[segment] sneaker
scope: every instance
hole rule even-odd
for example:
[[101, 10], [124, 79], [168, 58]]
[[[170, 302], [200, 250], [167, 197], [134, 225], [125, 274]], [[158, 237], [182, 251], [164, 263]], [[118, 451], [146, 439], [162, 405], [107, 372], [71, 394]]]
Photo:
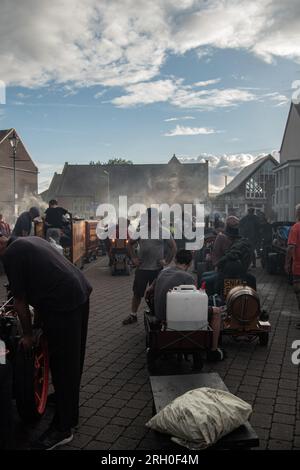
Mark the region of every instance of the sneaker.
[[125, 325], [131, 324], [137, 322], [137, 315], [130, 314], [127, 318], [123, 320], [122, 324]]
[[31, 446], [31, 450], [52, 450], [57, 447], [65, 445], [69, 443], [73, 440], [73, 435], [71, 431], [64, 431], [66, 432], [59, 431], [52, 427], [51, 427], [43, 433], [38, 440], [34, 442]]
[[208, 351], [207, 354], [207, 361], [211, 362], [215, 362], [222, 361], [226, 358], [226, 354], [225, 351], [219, 348], [213, 351]]

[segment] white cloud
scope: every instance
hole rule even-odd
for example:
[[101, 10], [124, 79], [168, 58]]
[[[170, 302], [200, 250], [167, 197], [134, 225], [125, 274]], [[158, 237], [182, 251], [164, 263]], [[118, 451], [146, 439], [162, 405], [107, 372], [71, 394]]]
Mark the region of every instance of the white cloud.
[[181, 54], [193, 50], [205, 59], [214, 49], [244, 49], [268, 62], [274, 61], [278, 57], [288, 58], [300, 62], [300, 0], [254, 0], [250, 2], [246, 0], [187, 0], [179, 2], [174, 0], [113, 0], [54, 0], [49, 1], [31, 0], [24, 2], [17, 0], [1, 0], [0, 31], [1, 78], [9, 85], [13, 84], [28, 87], [40, 86], [53, 82], [60, 84], [73, 84], [77, 87], [94, 85], [113, 86], [127, 86], [157, 77], [169, 54]]
[[209, 128], [203, 127], [199, 128], [195, 127], [186, 127], [178, 125], [177, 124], [176, 128], [164, 134], [164, 135], [169, 137], [178, 136], [183, 136], [200, 135], [204, 135], [213, 134], [219, 131]]
[[203, 87], [208, 86], [210, 85], [219, 83], [222, 80], [219, 78], [215, 79], [213, 79], [205, 81], [200, 81], [193, 84], [194, 87]]
[[172, 100], [172, 104], [179, 107], [184, 108], [212, 109], [216, 108], [237, 106], [239, 103], [252, 101], [257, 99], [255, 95], [249, 91], [238, 89], [218, 89], [195, 91], [180, 87]]
[[[225, 174], [228, 178], [228, 183], [235, 176], [245, 167], [252, 163], [256, 160], [266, 155], [266, 153], [262, 154], [247, 153], [227, 154], [210, 154], [204, 153], [196, 157], [178, 157], [180, 161], [186, 163], [205, 162], [207, 159], [209, 163], [210, 187], [210, 191], [214, 192], [218, 192], [223, 189], [224, 186]], [[272, 151], [271, 153], [275, 159], [279, 160], [279, 155], [277, 151]]]
[[274, 93], [270, 93], [266, 95], [264, 95], [272, 101], [276, 103], [275, 106], [276, 107], [282, 106], [286, 105], [290, 103], [290, 98], [289, 98], [282, 94], [275, 92]]
[[161, 80], [150, 82], [144, 82], [129, 86], [125, 88], [125, 89], [128, 94], [113, 99], [112, 103], [120, 107], [127, 107], [134, 106], [140, 104], [148, 104], [156, 102], [162, 102], [171, 100], [175, 93], [178, 86], [181, 81], [176, 81], [170, 79], [166, 80]]
[[229, 107], [236, 106], [240, 103], [256, 100], [258, 97], [248, 90], [238, 89], [203, 89], [199, 90], [195, 89], [191, 85], [185, 86], [182, 79], [168, 79], [149, 82], [143, 82], [125, 87], [127, 94], [113, 99], [112, 103], [119, 107], [130, 107], [142, 104], [148, 104], [158, 102], [169, 102], [173, 105], [182, 108], [193, 108], [203, 110], [225, 107]]
[[101, 91], [96, 93], [94, 96], [95, 99], [99, 99], [101, 97], [105, 94], [107, 90], [103, 90]]
[[191, 116], [184, 116], [180, 117], [174, 117], [163, 120], [166, 122], [169, 122], [183, 120], [192, 120], [196, 119], [195, 117]]

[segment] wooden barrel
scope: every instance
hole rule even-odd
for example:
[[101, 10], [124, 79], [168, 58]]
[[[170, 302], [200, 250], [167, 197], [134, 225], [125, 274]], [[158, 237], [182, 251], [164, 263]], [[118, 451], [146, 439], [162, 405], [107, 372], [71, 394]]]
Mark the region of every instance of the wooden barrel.
[[248, 324], [252, 322], [259, 317], [260, 311], [260, 303], [258, 295], [256, 291], [250, 287], [245, 285], [232, 288], [228, 294], [226, 301], [228, 314], [232, 316], [238, 323], [243, 324]]

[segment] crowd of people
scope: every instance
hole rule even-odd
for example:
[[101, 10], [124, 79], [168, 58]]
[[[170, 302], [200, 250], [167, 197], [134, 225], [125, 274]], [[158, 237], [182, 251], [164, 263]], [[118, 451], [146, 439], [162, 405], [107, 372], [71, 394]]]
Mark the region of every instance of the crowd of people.
[[[31, 236], [32, 223], [40, 214], [37, 208], [31, 208], [19, 216], [12, 231], [0, 213], [0, 254], [22, 327], [23, 335], [20, 343], [25, 351], [31, 351], [34, 341], [31, 321], [30, 306], [34, 307], [42, 322], [45, 335], [48, 339], [51, 372], [54, 389], [55, 414], [51, 426], [32, 446], [38, 449], [51, 449], [69, 442], [73, 439], [73, 429], [78, 423], [79, 393], [81, 376], [83, 368], [89, 316], [89, 299], [92, 288], [83, 273], [50, 246], [49, 238], [56, 230], [60, 237], [66, 223], [65, 217], [69, 212], [58, 206], [58, 202], [52, 199], [45, 214], [46, 230], [46, 239]], [[160, 226], [159, 235], [155, 238], [149, 236], [151, 227], [159, 221], [159, 212], [152, 208], [142, 215], [139, 227], [141, 235], [129, 240], [128, 251], [132, 264], [136, 267], [133, 284], [133, 293], [130, 313], [123, 321], [124, 326], [136, 323], [142, 298], [146, 298], [158, 323], [166, 322], [166, 311], [167, 295], [170, 290], [179, 285], [189, 285], [197, 283], [191, 269], [193, 253], [177, 245], [170, 231], [168, 237], [163, 236], [164, 227]], [[205, 282], [208, 295], [220, 295], [222, 305], [222, 289], [224, 277], [238, 277], [256, 290], [256, 278], [248, 269], [256, 267], [256, 250], [258, 246], [260, 229], [259, 221], [251, 207], [247, 215], [240, 220], [234, 216], [229, 216], [224, 223], [219, 219], [214, 228], [216, 236], [211, 255], [212, 270], [201, 274], [200, 282]], [[297, 222], [291, 229], [288, 241], [286, 269], [292, 264], [293, 281], [300, 311], [300, 204], [296, 209]], [[210, 303], [207, 314], [208, 321], [213, 331], [212, 347], [207, 356], [208, 361], [222, 361], [226, 354], [219, 346], [222, 306]]]

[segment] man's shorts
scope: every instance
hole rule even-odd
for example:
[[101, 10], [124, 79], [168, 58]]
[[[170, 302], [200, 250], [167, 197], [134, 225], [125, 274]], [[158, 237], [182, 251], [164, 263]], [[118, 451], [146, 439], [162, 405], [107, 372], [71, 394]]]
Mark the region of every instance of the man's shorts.
[[157, 270], [144, 270], [136, 268], [135, 275], [133, 286], [133, 291], [135, 296], [140, 298], [144, 297], [145, 292], [148, 284], [151, 285], [152, 283], [157, 277], [161, 269]]

